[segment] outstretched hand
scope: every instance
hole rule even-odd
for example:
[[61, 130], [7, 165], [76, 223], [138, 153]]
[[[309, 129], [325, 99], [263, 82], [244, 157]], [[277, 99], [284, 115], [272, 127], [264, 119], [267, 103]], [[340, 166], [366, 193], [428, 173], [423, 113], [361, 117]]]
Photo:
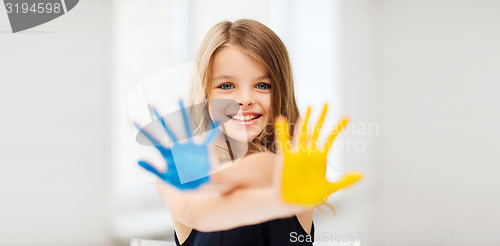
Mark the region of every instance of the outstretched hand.
[[136, 124], [135, 125], [138, 129], [156, 148], [161, 153], [167, 164], [167, 168], [165, 172], [160, 172], [148, 162], [143, 160], [139, 161], [138, 164], [148, 171], [154, 174], [169, 184], [181, 190], [194, 189], [209, 181], [209, 177], [210, 163], [208, 146], [212, 143], [215, 138], [217, 130], [213, 128], [203, 143], [199, 144], [193, 142], [192, 132], [189, 119], [186, 111], [183, 102], [179, 101], [184, 123], [185, 130], [188, 138], [186, 142], [180, 143], [171, 129], [155, 109], [152, 111], [160, 121], [164, 129], [173, 143], [171, 148], [164, 147], [156, 138]]
[[309, 119], [311, 108], [309, 107], [307, 111], [306, 116], [301, 125], [296, 128], [299, 133], [293, 144], [290, 141], [287, 118], [279, 117], [275, 123], [276, 136], [281, 149], [278, 153], [283, 155], [283, 164], [281, 176], [281, 191], [284, 201], [295, 204], [310, 206], [314, 206], [325, 200], [331, 194], [339, 190], [355, 183], [362, 177], [362, 172], [349, 172], [335, 182], [331, 183], [326, 179], [327, 155], [337, 134], [346, 126], [349, 121], [347, 117], [342, 118], [336, 127], [331, 133], [321, 149], [317, 147], [317, 140], [326, 114], [327, 106], [326, 104], [315, 128], [312, 136], [307, 133]]

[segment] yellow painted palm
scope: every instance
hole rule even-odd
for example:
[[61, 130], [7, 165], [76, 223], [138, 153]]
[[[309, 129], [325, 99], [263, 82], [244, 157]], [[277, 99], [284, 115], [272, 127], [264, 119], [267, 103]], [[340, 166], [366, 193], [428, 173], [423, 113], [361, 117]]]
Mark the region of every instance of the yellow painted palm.
[[317, 146], [317, 141], [327, 110], [327, 105], [325, 105], [314, 131], [313, 135], [308, 134], [308, 124], [311, 108], [309, 107], [307, 111], [306, 116], [301, 125], [297, 127], [296, 132], [299, 134], [293, 144], [290, 141], [287, 118], [279, 117], [275, 123], [276, 134], [278, 147], [282, 152], [284, 158], [282, 171], [281, 190], [284, 201], [295, 204], [310, 206], [315, 206], [326, 200], [327, 197], [338, 190], [344, 188], [357, 182], [362, 176], [362, 172], [349, 172], [335, 182], [331, 183], [326, 179], [327, 159], [328, 152], [331, 147], [334, 140], [338, 134], [347, 124], [349, 120], [347, 117], [342, 118], [338, 124], [330, 134], [327, 140], [320, 149]]

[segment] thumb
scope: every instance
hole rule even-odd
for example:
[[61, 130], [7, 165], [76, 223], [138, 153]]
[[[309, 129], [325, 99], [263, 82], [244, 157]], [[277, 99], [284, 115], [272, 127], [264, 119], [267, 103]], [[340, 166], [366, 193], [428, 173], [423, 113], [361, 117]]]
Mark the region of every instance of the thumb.
[[159, 177], [161, 177], [161, 173], [155, 168], [150, 164], [148, 162], [144, 161], [142, 161], [142, 160], [138, 162], [139, 165], [148, 171], [158, 176]]
[[329, 183], [328, 188], [329, 195], [335, 192], [340, 189], [345, 188], [354, 184], [358, 182], [363, 176], [364, 175], [360, 172], [353, 171], [346, 174], [336, 181], [332, 183]]
[[282, 180], [282, 176], [284, 163], [284, 156], [282, 152], [275, 154], [273, 176], [273, 185], [277, 187], [281, 187]]

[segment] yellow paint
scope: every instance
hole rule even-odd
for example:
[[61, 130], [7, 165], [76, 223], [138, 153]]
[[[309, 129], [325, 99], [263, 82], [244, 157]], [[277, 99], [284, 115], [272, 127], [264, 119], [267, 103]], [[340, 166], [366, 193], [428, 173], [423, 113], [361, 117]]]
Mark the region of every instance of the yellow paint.
[[277, 147], [284, 156], [284, 160], [282, 172], [281, 190], [284, 201], [295, 204], [310, 206], [315, 206], [326, 200], [328, 196], [338, 190], [351, 185], [359, 181], [362, 177], [362, 172], [349, 172], [335, 182], [331, 183], [326, 179], [327, 159], [327, 155], [337, 134], [348, 124], [349, 118], [343, 117], [329, 136], [322, 148], [317, 148], [317, 142], [319, 135], [327, 110], [327, 105], [325, 105], [312, 135], [307, 133], [308, 124], [311, 108], [309, 107], [307, 111], [306, 116], [301, 125], [298, 138], [298, 143], [290, 143], [288, 123], [286, 118], [280, 117], [276, 120], [275, 125], [277, 141]]

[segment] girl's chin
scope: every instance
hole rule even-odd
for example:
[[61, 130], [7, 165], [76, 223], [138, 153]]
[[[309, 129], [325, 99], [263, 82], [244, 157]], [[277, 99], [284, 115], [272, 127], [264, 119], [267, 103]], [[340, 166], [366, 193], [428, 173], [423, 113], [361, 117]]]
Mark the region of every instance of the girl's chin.
[[226, 135], [230, 138], [236, 140], [240, 142], [250, 142], [258, 136], [258, 134], [239, 134], [232, 134], [231, 132], [227, 132]]

